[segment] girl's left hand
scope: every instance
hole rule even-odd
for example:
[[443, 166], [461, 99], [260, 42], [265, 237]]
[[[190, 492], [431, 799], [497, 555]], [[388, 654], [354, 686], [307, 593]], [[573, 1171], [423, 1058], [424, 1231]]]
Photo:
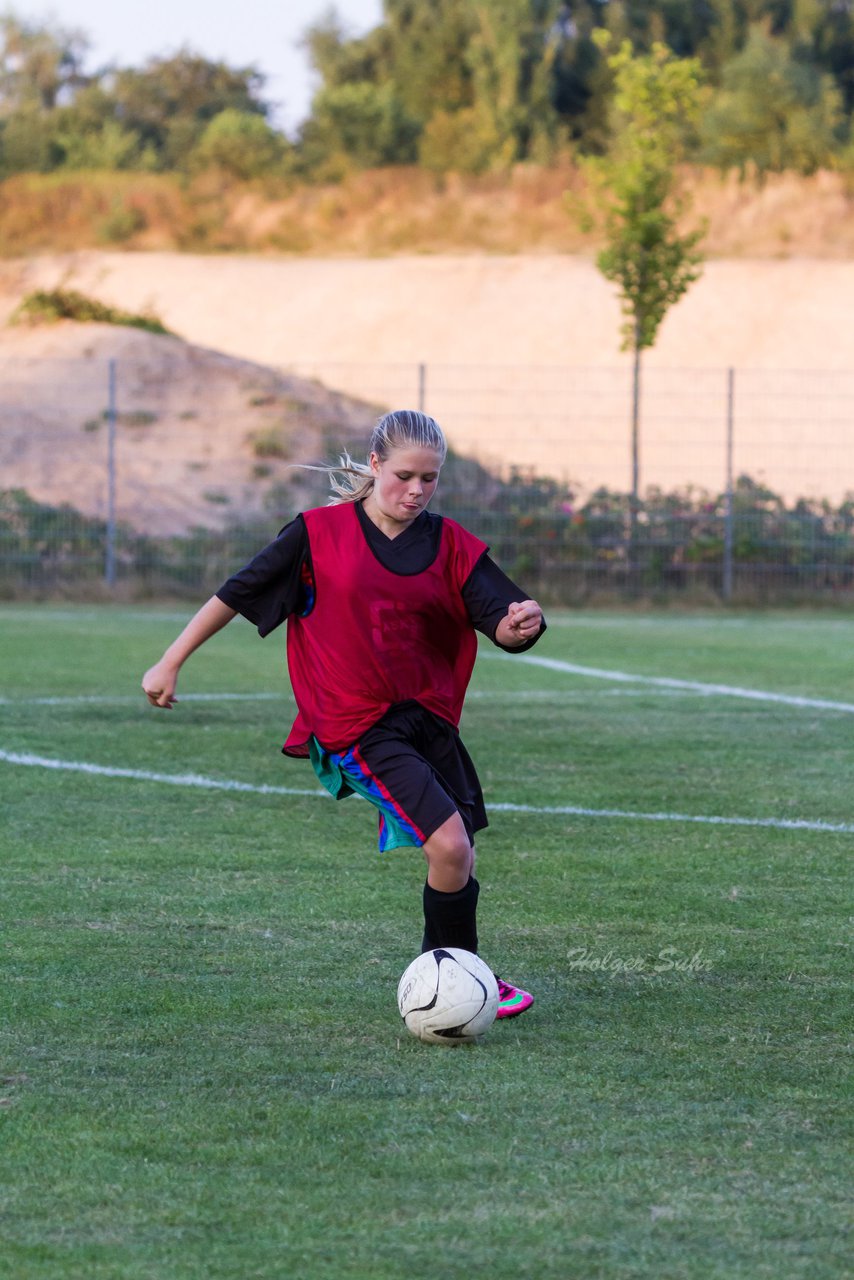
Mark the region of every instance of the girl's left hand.
[[541, 629], [543, 618], [542, 609], [535, 600], [522, 601], [509, 604], [507, 616], [500, 622], [496, 632], [496, 641], [511, 648], [525, 643], [536, 636]]

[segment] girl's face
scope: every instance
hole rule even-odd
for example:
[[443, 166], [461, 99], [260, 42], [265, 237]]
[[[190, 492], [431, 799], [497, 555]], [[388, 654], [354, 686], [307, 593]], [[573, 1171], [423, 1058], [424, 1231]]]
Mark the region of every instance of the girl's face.
[[375, 477], [372, 496], [379, 514], [398, 523], [409, 524], [426, 508], [436, 489], [442, 462], [441, 455], [432, 449], [420, 447], [393, 448], [385, 461], [381, 461], [376, 453], [370, 454], [370, 465]]

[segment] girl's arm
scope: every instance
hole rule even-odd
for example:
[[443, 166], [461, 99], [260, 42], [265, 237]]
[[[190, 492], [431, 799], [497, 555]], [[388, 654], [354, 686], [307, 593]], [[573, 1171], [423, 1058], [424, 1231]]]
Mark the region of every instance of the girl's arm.
[[237, 611], [224, 604], [216, 595], [202, 606], [177, 638], [169, 647], [158, 662], [145, 673], [142, 682], [142, 687], [151, 705], [170, 710], [176, 700], [175, 693], [179, 671], [186, 659], [207, 640], [237, 616]]
[[543, 625], [543, 616], [541, 608], [535, 600], [509, 603], [507, 615], [498, 623], [494, 638], [496, 642], [506, 648], [520, 647], [538, 636]]
[[538, 602], [526, 598], [524, 590], [511, 580], [491, 559], [488, 553], [484, 551], [462, 589], [463, 599], [473, 626], [500, 647], [510, 651], [523, 651], [532, 647], [547, 627]]

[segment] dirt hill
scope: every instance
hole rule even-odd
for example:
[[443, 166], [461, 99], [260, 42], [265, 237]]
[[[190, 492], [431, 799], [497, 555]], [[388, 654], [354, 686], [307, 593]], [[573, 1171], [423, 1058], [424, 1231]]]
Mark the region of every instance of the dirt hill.
[[[283, 397], [316, 405], [311, 436], [294, 444], [300, 461], [330, 454], [321, 441], [324, 395], [313, 379], [358, 402], [353, 419], [368, 424], [371, 406], [424, 405], [442, 421], [455, 448], [485, 460], [557, 474], [587, 488], [604, 483], [624, 490], [629, 483], [628, 432], [629, 362], [620, 348], [619, 298], [587, 256], [403, 256], [376, 259], [93, 252], [6, 262], [0, 270], [0, 326], [26, 290], [66, 284], [123, 309], [154, 312], [189, 343], [233, 357], [208, 356], [244, 390], [226, 391], [228, 379], [198, 374], [187, 348], [179, 369], [158, 363], [122, 412], [154, 413], [156, 421], [132, 429], [134, 441], [151, 440], [151, 484], [162, 466], [164, 487], [182, 477], [169, 501], [176, 519], [186, 516], [182, 484], [192, 496], [192, 511], [227, 519], [229, 504], [217, 497], [225, 475], [255, 490], [257, 467], [279, 466], [246, 441], [252, 433], [271, 429], [287, 411], [281, 405], [252, 405], [251, 380], [267, 378]], [[642, 485], [697, 485], [718, 493], [724, 484], [728, 368], [736, 369], [736, 467], [788, 496], [840, 496], [854, 487], [854, 258], [709, 259], [701, 277], [666, 317], [655, 348], [645, 356]], [[142, 350], [139, 337], [58, 337], [51, 329], [25, 334], [0, 327], [0, 357], [83, 354], [90, 346], [105, 359], [108, 349], [133, 362]], [[101, 391], [96, 410], [82, 405], [73, 411], [78, 451], [97, 445], [97, 432], [81, 433], [81, 426], [104, 410]], [[38, 374], [44, 393], [62, 402], [64, 369], [54, 362]], [[43, 464], [57, 490], [68, 485], [68, 461], [50, 453]], [[221, 451], [227, 437], [241, 463], [233, 468]], [[260, 366], [288, 367], [289, 373], [259, 372]]]
[[54, 325], [5, 330], [0, 343], [0, 488], [22, 488], [39, 501], [55, 505], [66, 503], [88, 515], [105, 518], [108, 504], [110, 361], [115, 361], [116, 434], [115, 439], [116, 506], [119, 518], [138, 529], [160, 534], [185, 533], [195, 527], [221, 528], [239, 516], [268, 522], [272, 532], [325, 481], [314, 473], [288, 468], [288, 461], [332, 461], [343, 446], [362, 455], [376, 415], [374, 407], [328, 390], [319, 384], [170, 337], [110, 325], [64, 322]]

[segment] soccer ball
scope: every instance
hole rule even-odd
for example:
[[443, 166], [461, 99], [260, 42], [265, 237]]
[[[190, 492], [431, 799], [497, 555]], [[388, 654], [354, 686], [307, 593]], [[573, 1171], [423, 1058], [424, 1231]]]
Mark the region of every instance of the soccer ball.
[[430, 950], [418, 956], [407, 968], [400, 979], [397, 995], [399, 1011], [409, 1031], [422, 1041], [450, 1045], [472, 1042], [485, 1033], [495, 1020], [499, 999], [497, 983], [491, 969], [476, 955], [463, 949], [450, 947]]

